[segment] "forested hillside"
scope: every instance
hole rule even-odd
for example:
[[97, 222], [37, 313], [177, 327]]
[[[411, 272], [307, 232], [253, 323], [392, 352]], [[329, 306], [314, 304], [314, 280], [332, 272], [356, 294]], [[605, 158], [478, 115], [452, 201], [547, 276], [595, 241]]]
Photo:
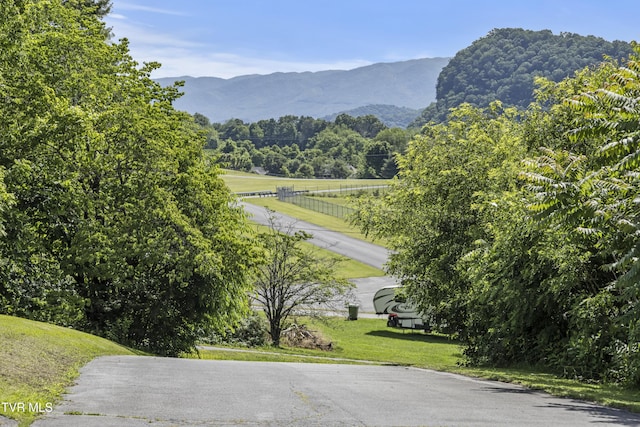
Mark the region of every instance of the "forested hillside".
[[441, 122], [446, 118], [449, 109], [465, 103], [480, 107], [485, 107], [495, 100], [499, 100], [507, 106], [526, 108], [534, 99], [534, 78], [541, 76], [557, 82], [572, 75], [577, 70], [600, 63], [607, 56], [617, 60], [627, 57], [631, 52], [631, 46], [628, 42], [620, 41], [609, 42], [597, 37], [566, 33], [555, 35], [550, 31], [534, 31], [512, 28], [492, 30], [488, 35], [473, 42], [471, 46], [458, 52], [444, 68], [438, 77], [436, 91], [436, 102], [428, 106], [412, 124], [416, 128], [430, 121]]

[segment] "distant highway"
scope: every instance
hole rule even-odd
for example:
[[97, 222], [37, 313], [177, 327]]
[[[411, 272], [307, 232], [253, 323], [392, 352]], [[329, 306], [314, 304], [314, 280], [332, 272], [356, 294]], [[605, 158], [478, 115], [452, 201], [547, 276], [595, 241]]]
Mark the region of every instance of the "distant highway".
[[[383, 269], [389, 254], [389, 250], [381, 246], [350, 237], [340, 233], [326, 229], [317, 225], [302, 221], [292, 217], [276, 212], [274, 214], [277, 219], [285, 228], [291, 225], [293, 229], [307, 231], [314, 236], [308, 241], [317, 246], [350, 258], [379, 269]], [[242, 201], [240, 204], [250, 216], [253, 221], [263, 225], [269, 225], [267, 209]]]
[[[338, 232], [332, 231], [316, 225], [279, 213], [273, 213], [278, 221], [284, 226], [292, 225], [294, 230], [304, 230], [314, 235], [309, 242], [315, 245], [384, 271], [384, 266], [388, 259], [389, 250], [381, 246], [350, 237]], [[361, 317], [376, 317], [373, 302], [373, 297], [376, 291], [385, 286], [394, 285], [399, 282], [391, 276], [354, 279], [350, 280], [357, 286], [355, 291]], [[254, 222], [264, 225], [269, 225], [267, 210], [262, 207], [243, 202], [241, 204]]]

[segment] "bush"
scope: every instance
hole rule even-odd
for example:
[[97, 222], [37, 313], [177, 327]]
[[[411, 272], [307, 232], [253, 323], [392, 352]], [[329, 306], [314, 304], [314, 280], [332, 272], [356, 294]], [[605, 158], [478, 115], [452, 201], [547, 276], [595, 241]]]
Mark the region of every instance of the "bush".
[[207, 337], [204, 341], [210, 344], [227, 344], [239, 346], [254, 347], [269, 345], [269, 337], [267, 324], [265, 318], [254, 312], [242, 320], [235, 329], [227, 328], [223, 333], [214, 333]]

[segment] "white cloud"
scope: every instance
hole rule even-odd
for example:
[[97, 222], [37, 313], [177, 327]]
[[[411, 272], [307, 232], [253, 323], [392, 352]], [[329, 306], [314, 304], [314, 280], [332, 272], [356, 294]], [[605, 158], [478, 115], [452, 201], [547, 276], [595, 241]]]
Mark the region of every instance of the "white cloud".
[[176, 49], [162, 49], [155, 51], [148, 51], [144, 54], [149, 58], [143, 58], [132, 48], [132, 56], [140, 62], [154, 60], [162, 64], [162, 68], [153, 72], [153, 77], [177, 77], [184, 76], [201, 77], [205, 76], [225, 78], [229, 78], [241, 75], [254, 74], [268, 74], [276, 72], [297, 72], [331, 70], [347, 70], [371, 64], [366, 61], [350, 61], [319, 63], [308, 62], [280, 61], [261, 58], [254, 58], [225, 53], [198, 54], [191, 51]]
[[106, 19], [108, 25], [113, 27], [113, 32], [116, 40], [125, 37], [129, 40], [131, 45], [138, 46], [143, 53], [148, 48], [153, 50], [179, 48], [201, 48], [205, 46], [203, 43], [182, 39], [172, 34], [168, 33], [154, 31], [154, 29], [135, 24], [131, 24], [122, 21], [110, 22]]
[[341, 69], [345, 70], [371, 64], [371, 62], [362, 60], [327, 62], [314, 62], [277, 60], [261, 58], [257, 55], [242, 55], [226, 52], [213, 52], [214, 48], [202, 42], [185, 39], [169, 33], [156, 31], [155, 29], [127, 22], [126, 17], [110, 14], [106, 19], [107, 25], [111, 26], [116, 40], [125, 37], [129, 40], [131, 55], [139, 63], [155, 61], [161, 63], [163, 67], [153, 72], [153, 77], [173, 77], [188, 76], [199, 77], [206, 76], [226, 78], [250, 74], [268, 74], [276, 72], [293, 72], [316, 71]]

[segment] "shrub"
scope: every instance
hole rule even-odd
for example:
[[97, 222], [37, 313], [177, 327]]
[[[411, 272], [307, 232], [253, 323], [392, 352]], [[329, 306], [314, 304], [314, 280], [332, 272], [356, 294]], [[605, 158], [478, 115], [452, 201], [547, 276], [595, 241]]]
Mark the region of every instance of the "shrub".
[[212, 344], [227, 344], [250, 347], [254, 347], [263, 346], [269, 344], [269, 337], [267, 324], [265, 319], [256, 312], [252, 312], [249, 316], [241, 320], [239, 324], [234, 329], [228, 328], [222, 333], [213, 333], [203, 341]]

